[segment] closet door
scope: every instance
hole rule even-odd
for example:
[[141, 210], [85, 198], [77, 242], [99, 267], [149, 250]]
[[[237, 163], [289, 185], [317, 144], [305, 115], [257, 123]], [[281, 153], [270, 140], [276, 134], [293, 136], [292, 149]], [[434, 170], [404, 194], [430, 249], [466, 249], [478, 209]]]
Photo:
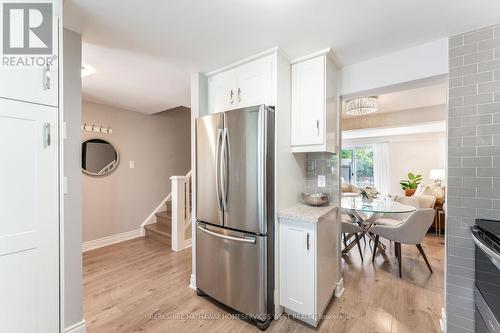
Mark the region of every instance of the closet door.
[[[58, 55], [58, 33], [59, 23], [57, 15], [58, 6], [57, 1], [53, 1], [52, 11], [52, 54], [23, 54], [21, 50], [18, 54], [4, 54], [0, 66], [0, 97], [30, 102], [52, 106], [58, 106], [58, 75], [59, 71], [57, 53]], [[23, 14], [22, 10], [14, 8], [10, 10], [8, 15], [13, 22], [19, 21], [19, 16]], [[30, 0], [29, 4], [45, 3], [52, 2], [49, 0]], [[42, 16], [42, 21], [49, 19]], [[27, 47], [26, 40], [22, 46]], [[22, 29], [15, 30], [19, 34]], [[33, 20], [37, 19], [36, 14]], [[29, 38], [34, 38], [31, 34]], [[23, 35], [19, 36], [22, 40]], [[38, 43], [43, 43], [46, 41], [42, 41]], [[12, 34], [17, 36], [13, 31]], [[16, 5], [15, 1], [12, 5]], [[18, 27], [18, 25], [12, 25]]]
[[51, 333], [59, 331], [59, 232], [58, 209], [58, 157], [57, 108], [0, 98], [0, 151], [2, 162], [0, 166], [0, 325], [0, 332], [33, 333]]

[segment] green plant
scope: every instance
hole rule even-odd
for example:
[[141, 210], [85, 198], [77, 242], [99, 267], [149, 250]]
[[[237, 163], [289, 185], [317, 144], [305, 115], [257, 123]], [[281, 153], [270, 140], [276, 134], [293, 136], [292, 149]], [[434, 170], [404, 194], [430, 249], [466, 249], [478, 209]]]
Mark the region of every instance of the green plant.
[[400, 185], [401, 185], [403, 190], [410, 189], [416, 189], [422, 180], [422, 175], [419, 174], [415, 175], [411, 172], [409, 172], [407, 176], [409, 177], [407, 178], [409, 179], [400, 181]]

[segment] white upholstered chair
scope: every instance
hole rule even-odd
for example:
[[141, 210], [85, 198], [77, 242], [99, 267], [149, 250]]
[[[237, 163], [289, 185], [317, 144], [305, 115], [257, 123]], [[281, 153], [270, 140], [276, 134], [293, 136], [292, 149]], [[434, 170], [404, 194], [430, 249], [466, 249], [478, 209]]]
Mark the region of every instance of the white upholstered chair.
[[[415, 207], [417, 210], [422, 209], [433, 208], [436, 200], [436, 197], [428, 195], [424, 195], [414, 196], [416, 195], [408, 197], [397, 197], [396, 201], [402, 204]], [[400, 213], [396, 214], [387, 214], [375, 220], [375, 224], [382, 225], [386, 225], [393, 226], [397, 225], [407, 218], [411, 213]]]
[[416, 246], [424, 259], [431, 273], [432, 273], [432, 269], [421, 245], [421, 243], [433, 221], [435, 212], [433, 208], [426, 208], [422, 209], [419, 209], [412, 213], [398, 224], [394, 225], [374, 225], [368, 230], [375, 235], [375, 243], [372, 261], [373, 262], [375, 257], [379, 239], [380, 236], [395, 242], [395, 250], [398, 260], [399, 272], [399, 276], [402, 277], [401, 265], [402, 259], [401, 248], [401, 244], [411, 244]]

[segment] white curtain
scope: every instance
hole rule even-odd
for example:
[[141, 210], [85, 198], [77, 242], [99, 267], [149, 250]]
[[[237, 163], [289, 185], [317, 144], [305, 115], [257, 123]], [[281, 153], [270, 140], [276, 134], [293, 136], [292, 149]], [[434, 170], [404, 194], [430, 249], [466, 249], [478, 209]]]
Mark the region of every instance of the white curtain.
[[374, 174], [374, 185], [378, 192], [384, 195], [390, 194], [390, 187], [389, 176], [390, 172], [389, 167], [389, 160], [388, 143], [377, 143], [373, 145], [373, 150], [374, 156], [373, 160]]

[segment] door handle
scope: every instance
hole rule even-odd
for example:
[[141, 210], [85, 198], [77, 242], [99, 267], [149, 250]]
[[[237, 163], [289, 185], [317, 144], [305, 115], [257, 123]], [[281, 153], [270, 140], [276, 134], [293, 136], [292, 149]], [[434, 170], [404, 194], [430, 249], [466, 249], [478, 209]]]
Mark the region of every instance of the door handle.
[[227, 211], [228, 180], [229, 162], [229, 139], [227, 127], [222, 130], [222, 146], [221, 155], [222, 163], [220, 164], [221, 176], [222, 174], [221, 181], [221, 186], [222, 206], [225, 211]]
[[233, 104], [234, 102], [234, 92], [232, 88], [230, 91], [230, 103]]
[[199, 225], [196, 227], [201, 231], [203, 232], [222, 239], [235, 241], [239, 242], [255, 244], [256, 242], [256, 238], [254, 237], [247, 237], [249, 236], [241, 237], [237, 237], [225, 235], [209, 230]]
[[241, 102], [241, 88], [238, 88], [237, 92], [238, 102]]
[[317, 132], [317, 136], [321, 135], [320, 134], [320, 130], [319, 125], [320, 121], [318, 119], [316, 122]]
[[308, 233], [307, 232], [306, 243], [307, 250], [309, 250], [310, 246], [310, 234]]
[[500, 255], [499, 255], [492, 250], [487, 246], [478, 238], [476, 230], [472, 230], [472, 239], [476, 245], [490, 260], [499, 270], [500, 268]]
[[48, 148], [51, 144], [51, 134], [50, 123], [44, 123], [43, 128], [43, 146], [44, 148]]
[[220, 148], [222, 136], [222, 129], [219, 128], [218, 131], [217, 141], [216, 148], [216, 164], [215, 179], [216, 183], [217, 201], [218, 210], [220, 211], [222, 209], [221, 202], [220, 180], [220, 152]]
[[49, 64], [48, 64], [44, 67], [43, 72], [43, 90], [50, 90], [51, 86], [50, 66]]

